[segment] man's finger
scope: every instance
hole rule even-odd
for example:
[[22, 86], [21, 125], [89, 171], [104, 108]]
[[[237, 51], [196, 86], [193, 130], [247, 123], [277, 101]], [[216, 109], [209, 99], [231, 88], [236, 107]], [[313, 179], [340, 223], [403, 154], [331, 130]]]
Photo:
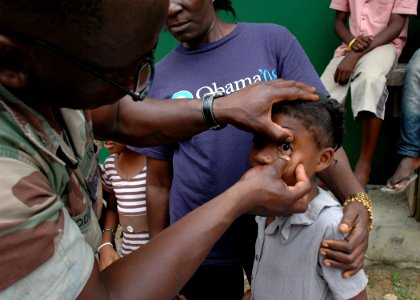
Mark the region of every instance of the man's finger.
[[275, 123], [270, 119], [268, 119], [266, 123], [263, 126], [263, 131], [257, 133], [261, 133], [266, 135], [271, 139], [275, 141], [279, 141], [286, 140], [293, 135], [292, 134], [289, 130], [288, 130], [282, 127]]
[[284, 172], [287, 167], [289, 162], [287, 159], [281, 157], [266, 165], [265, 168], [267, 168], [270, 172], [271, 170], [271, 175], [274, 177], [281, 178]]
[[311, 182], [305, 171], [303, 164], [299, 164], [296, 169], [295, 173], [296, 177], [296, 183], [294, 186], [290, 186], [289, 189], [293, 196], [299, 199], [299, 198], [303, 198], [310, 190], [311, 186]]

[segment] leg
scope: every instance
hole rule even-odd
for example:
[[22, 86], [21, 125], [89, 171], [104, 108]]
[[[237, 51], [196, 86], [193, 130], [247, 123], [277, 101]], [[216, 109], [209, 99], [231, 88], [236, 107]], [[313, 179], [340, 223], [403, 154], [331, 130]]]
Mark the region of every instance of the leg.
[[[413, 55], [409, 62], [404, 82], [401, 104], [401, 113], [400, 138], [397, 144], [397, 153], [403, 157], [392, 177], [395, 181], [399, 181], [402, 178], [407, 177], [414, 172], [414, 170], [420, 167], [420, 48]], [[386, 182], [389, 188], [397, 189], [402, 189], [406, 184], [408, 180], [404, 180], [393, 187], [390, 181]]]
[[361, 112], [358, 116], [362, 123], [362, 138], [360, 151], [359, 158], [355, 166], [354, 173], [360, 183], [364, 188], [368, 184], [370, 171], [371, 171], [371, 164], [375, 151], [378, 138], [380, 133], [380, 129], [382, 124], [382, 120], [378, 118], [373, 114], [369, 112]]
[[356, 67], [351, 79], [352, 108], [354, 117], [362, 122], [362, 138], [359, 158], [355, 166], [354, 174], [364, 188], [368, 183], [371, 169], [371, 165], [385, 112], [385, 105], [388, 94], [386, 87], [386, 77], [395, 65], [397, 60], [397, 55], [392, 45], [385, 45], [376, 48], [361, 58]]
[[[335, 57], [331, 59], [320, 78], [325, 87], [330, 94], [331, 97], [335, 99], [345, 107], [345, 104], [350, 84], [350, 81], [345, 85], [340, 85], [334, 81], [334, 75], [339, 64], [345, 56], [340, 57]], [[318, 176], [316, 179], [316, 184], [325, 190], [328, 190], [328, 188]]]

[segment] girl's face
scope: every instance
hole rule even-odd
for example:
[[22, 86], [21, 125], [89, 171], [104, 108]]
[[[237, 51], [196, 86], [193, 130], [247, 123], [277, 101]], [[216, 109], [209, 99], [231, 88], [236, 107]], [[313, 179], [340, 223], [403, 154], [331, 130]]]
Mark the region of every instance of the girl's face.
[[171, 34], [179, 41], [188, 45], [195, 46], [211, 42], [211, 36], [216, 18], [216, 14], [211, 0], [171, 0], [169, 6], [167, 22], [167, 27]]
[[296, 182], [295, 172], [296, 168], [299, 164], [303, 164], [307, 175], [311, 177], [317, 172], [326, 167], [323, 163], [326, 157], [324, 155], [325, 149], [319, 150], [314, 140], [313, 133], [304, 128], [298, 119], [277, 113], [273, 117], [273, 121], [277, 124], [291, 132], [291, 136], [282, 141], [275, 142], [263, 136], [254, 136], [254, 145], [249, 157], [252, 165], [255, 166], [268, 164], [281, 157], [288, 159], [289, 163], [282, 177], [286, 184], [293, 186]]
[[112, 154], [120, 153], [126, 149], [126, 145], [124, 144], [119, 143], [111, 141], [104, 141], [104, 147]]

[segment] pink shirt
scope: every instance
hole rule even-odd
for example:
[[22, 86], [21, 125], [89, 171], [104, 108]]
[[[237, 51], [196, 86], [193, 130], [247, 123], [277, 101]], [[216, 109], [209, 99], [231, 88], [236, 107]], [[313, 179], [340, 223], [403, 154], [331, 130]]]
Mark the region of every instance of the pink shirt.
[[[330, 8], [340, 11], [351, 12], [349, 21], [350, 31], [355, 37], [361, 34], [368, 35], [376, 35], [387, 27], [391, 14], [416, 15], [417, 11], [417, 0], [332, 0]], [[399, 36], [390, 43], [395, 47], [395, 49], [399, 56], [406, 43], [409, 18], [407, 16], [402, 30]], [[344, 55], [347, 49], [347, 45], [343, 42], [336, 50], [334, 56], [335, 57]]]

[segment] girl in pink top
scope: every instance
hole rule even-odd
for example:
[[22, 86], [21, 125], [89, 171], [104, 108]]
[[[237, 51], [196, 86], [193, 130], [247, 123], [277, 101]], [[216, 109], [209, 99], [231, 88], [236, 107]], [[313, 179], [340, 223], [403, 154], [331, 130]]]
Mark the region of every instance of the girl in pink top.
[[370, 0], [332, 0], [330, 8], [337, 10], [334, 26], [337, 36], [342, 40], [342, 44], [336, 49], [333, 59], [329, 63], [321, 77], [322, 81], [332, 97], [344, 105], [349, 89], [351, 89], [352, 108], [354, 119], [362, 122], [362, 137], [360, 153], [354, 171], [355, 176], [364, 188], [368, 184], [372, 160], [379, 135], [382, 122], [385, 115], [385, 105], [388, 95], [386, 85], [387, 75], [395, 66], [405, 44], [407, 36], [408, 15], [416, 15], [417, 0], [384, 0], [380, 1]]

